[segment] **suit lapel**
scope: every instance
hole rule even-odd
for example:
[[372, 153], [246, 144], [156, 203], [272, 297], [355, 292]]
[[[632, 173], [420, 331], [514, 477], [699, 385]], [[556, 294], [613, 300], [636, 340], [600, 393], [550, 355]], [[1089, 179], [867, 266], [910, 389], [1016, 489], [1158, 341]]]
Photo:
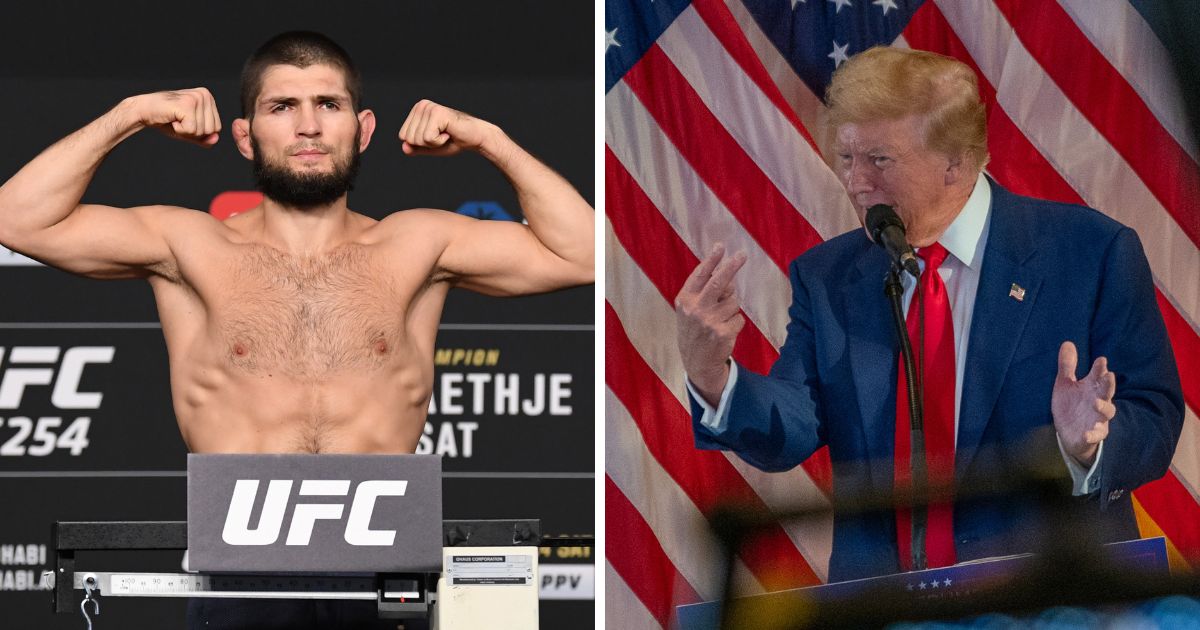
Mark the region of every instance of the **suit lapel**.
[[889, 265], [887, 255], [882, 249], [871, 246], [864, 249], [855, 266], [857, 277], [848, 283], [842, 295], [844, 302], [842, 307], [847, 314], [847, 329], [851, 370], [857, 401], [863, 420], [864, 439], [868, 451], [862, 455], [870, 459], [871, 475], [876, 492], [889, 492], [893, 482], [891, 456], [894, 449], [894, 395], [898, 350], [888, 302], [883, 290], [885, 274]]
[[[978, 449], [985, 429], [994, 409], [1014, 353], [1038, 296], [1044, 273], [1032, 263], [1035, 247], [1033, 226], [1015, 206], [1020, 201], [993, 181], [992, 211], [980, 282], [977, 291], [969, 338], [959, 418], [959, 430], [955, 456], [957, 477], [961, 480]], [[1024, 289], [1023, 299], [1019, 300], [1010, 295], [1013, 283]]]

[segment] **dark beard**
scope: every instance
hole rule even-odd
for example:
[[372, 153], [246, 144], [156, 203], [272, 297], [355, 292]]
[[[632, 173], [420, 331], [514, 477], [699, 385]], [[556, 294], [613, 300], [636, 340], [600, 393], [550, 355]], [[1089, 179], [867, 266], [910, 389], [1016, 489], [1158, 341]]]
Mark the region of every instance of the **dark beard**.
[[330, 204], [352, 189], [360, 164], [360, 154], [357, 136], [348, 160], [334, 162], [333, 171], [326, 173], [298, 173], [283, 165], [264, 159], [262, 151], [251, 133], [251, 143], [253, 151], [253, 174], [257, 189], [270, 199], [284, 206], [300, 209], [309, 209]]

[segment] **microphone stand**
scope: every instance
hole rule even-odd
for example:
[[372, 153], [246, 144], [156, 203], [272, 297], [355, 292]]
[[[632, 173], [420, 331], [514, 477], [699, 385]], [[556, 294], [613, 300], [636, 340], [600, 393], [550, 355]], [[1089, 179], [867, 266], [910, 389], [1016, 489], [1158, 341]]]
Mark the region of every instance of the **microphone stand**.
[[[893, 320], [900, 343], [906, 379], [910, 420], [910, 462], [912, 478], [911, 537], [912, 571], [927, 569], [926, 548], [928, 489], [923, 428], [923, 416], [922, 383], [914, 362], [913, 352], [903, 312], [902, 301], [903, 290], [896, 267], [892, 266], [885, 280], [884, 291], [891, 303]], [[919, 280], [915, 292], [919, 309], [924, 309]]]

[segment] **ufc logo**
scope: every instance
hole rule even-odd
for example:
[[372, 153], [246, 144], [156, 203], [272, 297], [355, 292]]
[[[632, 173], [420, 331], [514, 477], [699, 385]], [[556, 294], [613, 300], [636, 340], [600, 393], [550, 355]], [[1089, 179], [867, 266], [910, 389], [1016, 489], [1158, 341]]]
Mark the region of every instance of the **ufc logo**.
[[[56, 378], [54, 366], [59, 360], [60, 348], [53, 346], [16, 346], [11, 349], [8, 358], [8, 366], [0, 379], [0, 409], [16, 409], [20, 406], [26, 387], [33, 385], [53, 385], [50, 402], [58, 409], [99, 409], [102, 399], [102, 392], [78, 392], [84, 368], [91, 363], [111, 363], [115, 352], [114, 347], [71, 347], [64, 353]], [[0, 346], [0, 362], [4, 359], [5, 349]], [[36, 365], [46, 367], [26, 367]]]
[[[251, 514], [258, 492], [259, 480], [240, 479], [236, 482], [223, 530], [222, 537], [227, 544], [241, 546], [261, 546], [274, 544], [279, 537], [291, 493], [293, 480], [271, 480], [268, 486], [261, 515], [257, 527], [250, 530], [249, 523]], [[370, 530], [369, 525], [376, 501], [379, 496], [405, 496], [408, 481], [393, 480], [367, 480], [358, 484], [346, 523], [344, 538], [347, 543], [357, 546], [391, 546], [395, 540], [396, 530]], [[294, 507], [285, 545], [308, 545], [316, 520], [341, 520], [345, 505], [338, 503], [297, 503]], [[302, 480], [299, 492], [300, 496], [347, 496], [350, 486], [350, 480]]]

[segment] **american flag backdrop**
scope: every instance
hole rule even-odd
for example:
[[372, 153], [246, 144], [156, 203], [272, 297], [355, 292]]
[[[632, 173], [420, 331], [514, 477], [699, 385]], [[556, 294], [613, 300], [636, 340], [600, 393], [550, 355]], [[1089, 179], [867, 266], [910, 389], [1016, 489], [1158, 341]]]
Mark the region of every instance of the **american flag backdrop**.
[[[1164, 19], [1149, 0], [607, 0], [605, 33], [606, 345], [605, 607], [610, 628], [669, 627], [677, 604], [720, 597], [719, 549], [705, 516], [714, 504], [732, 500], [763, 508], [824, 500], [831, 475], [824, 450], [793, 471], [768, 475], [729, 454], [694, 450], [672, 304], [686, 277], [717, 241], [750, 257], [735, 283], [747, 321], [733, 355], [745, 367], [765, 374], [784, 341], [790, 292], [785, 265], [812, 245], [858, 226], [848, 199], [820, 153], [828, 138], [821, 96], [837, 63], [875, 44], [888, 44], [930, 50], [960, 59], [976, 70], [988, 111], [991, 175], [1015, 193], [1093, 206], [1139, 232], [1149, 258], [1162, 311], [1181, 374], [1187, 408], [1181, 441], [1167, 476], [1134, 492], [1135, 509], [1143, 536], [1166, 535], [1172, 566], [1200, 567], [1200, 206], [1200, 170], [1163, 40]], [[736, 582], [745, 592], [763, 591], [826, 581], [832, 520], [774, 527], [735, 558]]]

